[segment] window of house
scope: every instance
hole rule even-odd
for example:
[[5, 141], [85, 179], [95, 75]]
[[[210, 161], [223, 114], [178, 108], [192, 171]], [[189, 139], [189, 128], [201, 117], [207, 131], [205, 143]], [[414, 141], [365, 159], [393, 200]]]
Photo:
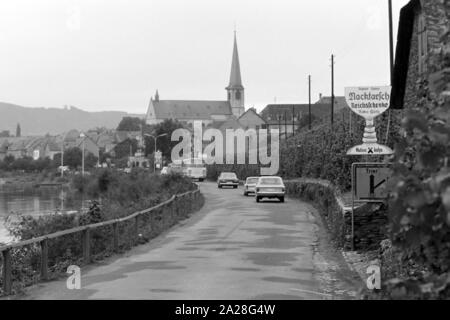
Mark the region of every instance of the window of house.
[[428, 50], [428, 40], [427, 33], [425, 16], [421, 12], [418, 17], [418, 62], [419, 74], [421, 74], [427, 71], [426, 58], [426, 57]]

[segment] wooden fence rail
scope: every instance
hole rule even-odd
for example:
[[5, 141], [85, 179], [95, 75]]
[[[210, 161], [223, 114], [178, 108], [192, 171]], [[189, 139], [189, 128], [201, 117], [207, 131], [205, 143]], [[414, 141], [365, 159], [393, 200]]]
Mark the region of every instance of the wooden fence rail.
[[[134, 213], [125, 217], [110, 220], [98, 223], [81, 226], [30, 239], [5, 245], [0, 247], [0, 251], [2, 255], [3, 265], [3, 293], [9, 296], [12, 292], [12, 257], [11, 253], [13, 249], [35, 244], [40, 244], [41, 259], [40, 276], [41, 280], [48, 280], [48, 240], [58, 238], [62, 236], [79, 233], [81, 234], [82, 254], [84, 263], [91, 263], [91, 232], [98, 228], [112, 225], [113, 233], [113, 248], [114, 252], [119, 252], [119, 225], [124, 222], [129, 221], [133, 221], [134, 244], [138, 243], [139, 233], [139, 216], [147, 214], [167, 206], [170, 208], [170, 224], [174, 221], [176, 215], [173, 211], [178, 209], [175, 202], [188, 196], [193, 196], [195, 201], [200, 193], [198, 186], [196, 190], [186, 192], [182, 194], [172, 196], [169, 200], [163, 202], [153, 207], [140, 211]], [[192, 200], [187, 208], [192, 209]]]

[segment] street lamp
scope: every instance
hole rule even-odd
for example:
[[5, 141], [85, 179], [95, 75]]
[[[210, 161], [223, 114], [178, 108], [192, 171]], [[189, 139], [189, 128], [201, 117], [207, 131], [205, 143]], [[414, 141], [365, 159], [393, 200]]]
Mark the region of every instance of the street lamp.
[[85, 139], [86, 135], [82, 132], [81, 131], [80, 138], [83, 139], [82, 142], [82, 176], [84, 176], [85, 168]]
[[[146, 136], [150, 137], [154, 139], [154, 152], [156, 155], [157, 142], [157, 138], [164, 136], [168, 135], [166, 134], [168, 133], [166, 133], [156, 136], [149, 134], [143, 134]], [[154, 158], [154, 172], [156, 172], [156, 162]]]
[[68, 133], [67, 131], [66, 133], [64, 133], [61, 144], [61, 178], [63, 178], [64, 172], [64, 142]]

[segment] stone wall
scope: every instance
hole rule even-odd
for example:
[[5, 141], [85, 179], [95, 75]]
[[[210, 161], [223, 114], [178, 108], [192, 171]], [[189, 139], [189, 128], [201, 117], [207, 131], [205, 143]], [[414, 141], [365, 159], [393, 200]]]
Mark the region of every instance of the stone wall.
[[[302, 199], [311, 203], [317, 208], [333, 240], [337, 246], [349, 250], [352, 248], [351, 239], [351, 204], [345, 203], [344, 199], [339, 190], [328, 181], [316, 179], [296, 179], [285, 181], [286, 189], [288, 195]], [[387, 212], [385, 204], [366, 204], [359, 207], [354, 210], [354, 227], [355, 245], [354, 249], [358, 251], [364, 251], [378, 249], [382, 240], [386, 239]]]

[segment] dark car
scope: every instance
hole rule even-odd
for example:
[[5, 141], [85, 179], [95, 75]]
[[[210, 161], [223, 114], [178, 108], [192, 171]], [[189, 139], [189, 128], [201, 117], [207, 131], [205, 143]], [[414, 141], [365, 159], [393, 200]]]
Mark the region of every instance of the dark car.
[[233, 188], [237, 188], [239, 184], [239, 181], [235, 173], [233, 172], [222, 172], [219, 176], [217, 180], [218, 186], [218, 188], [222, 188], [224, 186], [232, 186]]

